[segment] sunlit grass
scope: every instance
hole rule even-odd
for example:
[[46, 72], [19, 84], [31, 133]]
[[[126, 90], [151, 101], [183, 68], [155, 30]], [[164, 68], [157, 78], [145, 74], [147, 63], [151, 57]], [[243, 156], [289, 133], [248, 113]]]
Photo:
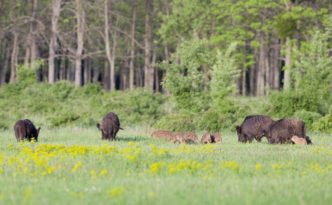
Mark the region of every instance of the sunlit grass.
[[117, 142], [102, 141], [97, 128], [66, 127], [54, 129], [44, 128], [41, 132], [38, 143], [17, 143], [12, 130], [1, 131], [0, 160], [0, 204], [221, 204], [330, 204], [332, 200], [332, 136], [321, 134], [310, 134], [315, 145], [309, 146], [287, 145], [270, 145], [266, 143], [238, 144], [236, 134], [230, 131], [223, 131], [223, 144], [203, 145], [181, 145], [150, 138], [147, 133], [152, 131], [148, 128], [127, 128], [119, 133]]

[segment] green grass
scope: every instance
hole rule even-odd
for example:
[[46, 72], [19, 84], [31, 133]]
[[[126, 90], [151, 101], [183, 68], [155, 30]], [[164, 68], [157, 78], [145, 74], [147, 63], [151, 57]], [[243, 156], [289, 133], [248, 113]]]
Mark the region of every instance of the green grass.
[[332, 204], [332, 136], [323, 134], [309, 134], [315, 144], [311, 146], [285, 145], [270, 145], [266, 143], [238, 144], [235, 132], [223, 131], [223, 143], [215, 145], [180, 145], [149, 138], [150, 129], [141, 127], [131, 128], [119, 132], [118, 136], [119, 140], [114, 142], [102, 141], [97, 128], [64, 127], [65, 128], [42, 128], [38, 143], [17, 143], [12, 130], [5, 130], [0, 132], [1, 143], [0, 148], [0, 204], [138, 204], [317, 204]]

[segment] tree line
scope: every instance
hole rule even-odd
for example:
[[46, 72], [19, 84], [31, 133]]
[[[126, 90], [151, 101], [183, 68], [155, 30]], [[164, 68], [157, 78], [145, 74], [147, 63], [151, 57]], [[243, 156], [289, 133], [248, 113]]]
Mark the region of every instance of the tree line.
[[234, 81], [238, 95], [266, 96], [272, 90], [290, 89], [295, 86], [293, 68], [296, 57], [294, 51], [304, 42], [310, 41], [311, 33], [316, 30], [323, 30], [332, 8], [330, 0], [313, 1], [309, 0], [203, 0], [96, 0], [92, 1], [78, 0], [0, 0], [0, 85], [17, 81], [17, 72], [22, 67], [35, 69], [38, 81], [47, 82], [51, 84], [61, 80], [71, 81], [78, 86], [90, 83], [99, 83], [107, 90], [125, 90], [140, 87], [155, 91], [164, 91], [164, 79], [178, 80], [175, 76], [167, 78], [168, 73], [185, 77], [189, 76], [191, 71], [203, 81], [197, 86], [208, 87], [216, 68], [211, 61], [217, 58], [219, 51], [227, 51], [232, 42], [236, 42], [236, 46], [233, 50], [234, 65], [239, 72]]

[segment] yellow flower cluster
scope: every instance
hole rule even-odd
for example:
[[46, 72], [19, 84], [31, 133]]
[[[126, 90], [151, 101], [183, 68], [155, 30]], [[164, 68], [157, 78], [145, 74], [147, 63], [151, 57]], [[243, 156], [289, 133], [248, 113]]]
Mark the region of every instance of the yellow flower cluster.
[[152, 153], [158, 156], [164, 156], [168, 154], [169, 152], [167, 149], [163, 148], [159, 148], [153, 144], [150, 144], [150, 147], [152, 151]]
[[181, 160], [178, 162], [155, 162], [151, 164], [146, 172], [152, 174], [156, 174], [161, 173], [163, 167], [165, 171], [169, 174], [173, 174], [185, 172], [194, 173], [198, 171], [202, 171], [211, 169], [212, 168], [212, 164], [210, 161], [206, 162], [200, 162], [193, 160]]
[[221, 165], [221, 169], [224, 170], [228, 170], [232, 171], [239, 172], [240, 167], [238, 163], [234, 161], [224, 161], [226, 162], [222, 162]]
[[[124, 148], [119, 148], [112, 145], [91, 146], [77, 145], [69, 145], [71, 146], [52, 144], [42, 144], [28, 143], [20, 143], [15, 145], [11, 144], [7, 146], [8, 150], [16, 154], [0, 153], [0, 174], [6, 172], [15, 176], [19, 174], [25, 174], [34, 176], [39, 175], [49, 175], [59, 171], [68, 171], [71, 173], [75, 173], [84, 167], [84, 163], [74, 158], [85, 156], [98, 156], [117, 155], [131, 162], [137, 161], [141, 152], [141, 148], [137, 143], [129, 142]], [[96, 176], [104, 176], [108, 174], [108, 169], [102, 169], [97, 171]]]
[[122, 187], [116, 187], [112, 188], [109, 192], [109, 196], [112, 198], [119, 197], [123, 195], [125, 191], [126, 190]]
[[[83, 173], [93, 178], [104, 177], [110, 175], [110, 168], [105, 165], [98, 167], [91, 166], [91, 159], [101, 160], [110, 159], [129, 167], [128, 173], [140, 175], [149, 174], [153, 175], [166, 174], [172, 175], [180, 173], [201, 174], [205, 176], [214, 176], [217, 174], [244, 174], [249, 172], [253, 174], [278, 174], [290, 171], [297, 173], [300, 169], [302, 174], [316, 173], [323, 174], [332, 172], [332, 164], [321, 164], [318, 162], [303, 165], [292, 162], [280, 162], [258, 163], [256, 162], [251, 165], [242, 165], [235, 161], [220, 161], [220, 154], [223, 151], [215, 145], [197, 146], [186, 145], [184, 144], [174, 147], [162, 147], [151, 144], [147, 147], [143, 147], [139, 144], [135, 142], [129, 142], [125, 145], [119, 145], [117, 146], [105, 144], [99, 146], [73, 145], [44, 144], [34, 143], [23, 143], [7, 145], [7, 152], [0, 152], [0, 174], [5, 174], [15, 176], [19, 175], [38, 176], [45, 176], [55, 174], [78, 174]], [[316, 149], [313, 149], [314, 153], [329, 155], [330, 151], [324, 147], [320, 147]], [[195, 161], [192, 156], [198, 157]]]

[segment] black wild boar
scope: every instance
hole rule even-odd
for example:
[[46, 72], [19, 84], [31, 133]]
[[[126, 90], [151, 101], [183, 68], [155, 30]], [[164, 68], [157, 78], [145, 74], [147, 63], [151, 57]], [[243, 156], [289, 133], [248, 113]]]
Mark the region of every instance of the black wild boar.
[[111, 112], [109, 112], [102, 120], [101, 124], [97, 123], [97, 128], [101, 131], [102, 135], [102, 139], [114, 141], [116, 139], [116, 135], [119, 130], [119, 129], [123, 129], [120, 127], [120, 122], [118, 117], [115, 113]]
[[238, 141], [243, 143], [248, 141], [251, 142], [254, 138], [259, 142], [260, 142], [263, 136], [269, 138], [268, 134], [269, 132], [270, 127], [274, 121], [275, 120], [272, 119], [268, 116], [262, 115], [252, 115], [246, 117], [241, 125], [236, 127], [238, 137]]
[[14, 126], [14, 130], [17, 141], [22, 141], [26, 139], [29, 141], [30, 141], [33, 139], [38, 142], [38, 138], [39, 132], [41, 128], [36, 129], [33, 123], [28, 119], [23, 119], [25, 120], [20, 120], [16, 122]]
[[205, 144], [212, 143], [221, 143], [222, 139], [221, 138], [221, 134], [218, 132], [214, 133], [207, 133], [203, 135], [201, 139], [201, 143]]
[[277, 144], [292, 143], [291, 138], [294, 136], [305, 139], [309, 145], [310, 144], [312, 143], [309, 137], [307, 136], [306, 135], [306, 131], [305, 124], [302, 120], [294, 119], [281, 119], [272, 124], [272, 125], [269, 132], [269, 143], [273, 144]]

